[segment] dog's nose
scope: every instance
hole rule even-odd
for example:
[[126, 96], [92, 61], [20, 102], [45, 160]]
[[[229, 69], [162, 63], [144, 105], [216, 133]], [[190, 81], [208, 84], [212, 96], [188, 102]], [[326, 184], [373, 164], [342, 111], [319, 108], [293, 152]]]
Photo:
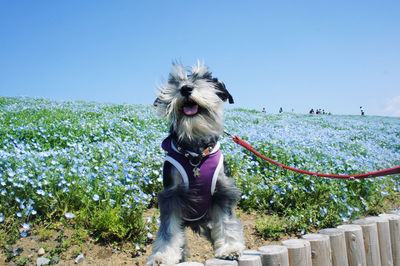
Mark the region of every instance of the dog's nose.
[[189, 85], [185, 85], [181, 87], [180, 92], [182, 96], [186, 97], [190, 96], [191, 93], [193, 89], [193, 87]]

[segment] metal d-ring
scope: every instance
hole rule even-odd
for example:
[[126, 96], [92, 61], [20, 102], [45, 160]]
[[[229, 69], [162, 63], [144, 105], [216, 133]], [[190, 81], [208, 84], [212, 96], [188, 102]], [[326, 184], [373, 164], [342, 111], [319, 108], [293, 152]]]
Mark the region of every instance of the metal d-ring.
[[198, 167], [200, 165], [202, 158], [200, 158], [200, 159], [197, 163], [193, 163], [191, 158], [190, 160], [189, 158], [189, 162], [192, 167]]

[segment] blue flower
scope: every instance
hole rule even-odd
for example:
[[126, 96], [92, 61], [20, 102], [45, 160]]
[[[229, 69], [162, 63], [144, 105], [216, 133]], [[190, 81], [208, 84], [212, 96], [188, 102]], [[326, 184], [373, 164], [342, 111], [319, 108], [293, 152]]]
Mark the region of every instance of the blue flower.
[[347, 216], [343, 214], [341, 214], [342, 221], [346, 223], [350, 221], [349, 220]]
[[32, 227], [28, 224], [27, 223], [23, 223], [22, 227], [24, 228], [22, 229], [28, 230]]
[[5, 220], [4, 216], [5, 215], [0, 214], [0, 223], [4, 222], [4, 218]]
[[44, 196], [46, 195], [46, 192], [44, 190], [40, 189], [35, 192], [38, 194]]
[[327, 209], [328, 208], [324, 207], [320, 210], [320, 214], [323, 218], [327, 213]]
[[93, 199], [94, 201], [98, 201], [100, 199], [99, 195], [95, 194], [94, 193]]
[[76, 216], [72, 213], [68, 212], [66, 214], [65, 212], [65, 217], [68, 219], [72, 219]]
[[7, 169], [8, 176], [10, 177], [14, 177], [16, 173], [11, 169]]

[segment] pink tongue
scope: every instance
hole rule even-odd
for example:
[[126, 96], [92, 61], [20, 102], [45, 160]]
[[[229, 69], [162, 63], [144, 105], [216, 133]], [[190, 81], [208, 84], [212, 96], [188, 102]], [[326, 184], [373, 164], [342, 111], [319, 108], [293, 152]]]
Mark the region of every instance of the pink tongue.
[[192, 106], [186, 106], [184, 107], [184, 111], [185, 115], [191, 116], [197, 114], [198, 110], [198, 105], [194, 105]]

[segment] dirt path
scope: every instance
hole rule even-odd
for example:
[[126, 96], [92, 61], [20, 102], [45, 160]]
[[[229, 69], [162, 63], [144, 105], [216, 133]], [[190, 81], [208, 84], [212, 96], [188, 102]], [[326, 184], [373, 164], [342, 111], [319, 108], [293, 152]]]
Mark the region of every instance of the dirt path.
[[[109, 246], [103, 246], [95, 243], [90, 240], [79, 246], [72, 245], [66, 250], [59, 254], [58, 262], [52, 264], [59, 265], [75, 265], [75, 260], [81, 249], [84, 256], [82, 261], [79, 265], [137, 265], [145, 265], [145, 262], [151, 251], [151, 245], [146, 246], [145, 250], [137, 250], [134, 248], [122, 249]], [[48, 250], [57, 245], [56, 234], [55, 234], [45, 241], [38, 241], [34, 235], [19, 240], [13, 247], [14, 251], [19, 250], [19, 254], [11, 261], [7, 262], [5, 253], [0, 253], [0, 265], [35, 265], [39, 256], [38, 251], [43, 246], [45, 250], [43, 257], [50, 257]], [[260, 216], [256, 213], [249, 214], [241, 212], [240, 217], [243, 225], [247, 249], [257, 249], [263, 245], [279, 244], [282, 240], [290, 238], [290, 236], [286, 236], [278, 241], [263, 239], [255, 233], [255, 225], [256, 221]], [[211, 244], [204, 238], [187, 229], [187, 234], [189, 246], [190, 257], [186, 260], [204, 263], [206, 259], [213, 257]]]

